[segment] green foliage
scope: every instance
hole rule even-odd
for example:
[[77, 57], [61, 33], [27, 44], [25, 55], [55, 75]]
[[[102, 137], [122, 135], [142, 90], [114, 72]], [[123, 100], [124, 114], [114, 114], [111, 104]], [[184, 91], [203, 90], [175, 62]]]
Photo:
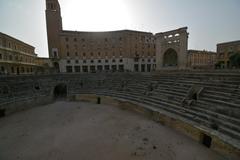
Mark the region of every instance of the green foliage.
[[232, 55], [229, 59], [230, 63], [232, 67], [240, 68], [240, 53], [236, 53]]
[[220, 61], [215, 64], [215, 68], [219, 68], [217, 69], [221, 68], [222, 65], [224, 65], [224, 61]]

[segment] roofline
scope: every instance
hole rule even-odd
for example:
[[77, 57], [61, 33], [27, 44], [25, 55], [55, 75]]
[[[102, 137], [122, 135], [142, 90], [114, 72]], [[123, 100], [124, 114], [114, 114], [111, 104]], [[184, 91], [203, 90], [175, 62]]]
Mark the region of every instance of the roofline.
[[45, 57], [36, 57], [39, 59], [49, 59], [51, 58]]
[[237, 41], [231, 41], [227, 42], [219, 43], [216, 45], [221, 45], [234, 43], [240, 43], [240, 40], [235, 40]]
[[66, 30], [62, 30], [62, 33], [84, 33], [91, 34], [94, 33], [92, 34], [97, 33], [109, 33], [124, 32], [133, 32], [142, 33], [154, 35], [152, 34], [154, 33], [141, 31], [134, 30], [122, 29], [124, 30], [120, 30], [108, 31], [74, 31]]
[[22, 41], [7, 34], [0, 32], [0, 34], [1, 34], [8, 37], [9, 38], [13, 39], [21, 43], [23, 43], [23, 44], [33, 48], [35, 51], [35, 47], [29, 44], [27, 44], [27, 43]]
[[189, 49], [189, 50], [186, 51], [189, 52], [191, 51], [196, 52], [206, 52], [214, 54], [216, 54], [218, 53], [214, 51], [202, 50]]
[[164, 34], [171, 34], [173, 32], [177, 32], [182, 30], [186, 30], [187, 32], [188, 28], [187, 26], [183, 27], [177, 29], [169, 30], [164, 32], [160, 32], [155, 34], [156, 36]]

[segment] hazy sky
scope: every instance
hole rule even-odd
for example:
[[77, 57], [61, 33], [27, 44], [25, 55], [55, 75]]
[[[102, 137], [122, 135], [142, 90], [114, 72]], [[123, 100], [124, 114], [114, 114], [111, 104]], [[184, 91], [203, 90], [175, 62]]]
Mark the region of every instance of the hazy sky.
[[[240, 38], [240, 0], [59, 0], [62, 9], [63, 27], [66, 30], [91, 31], [100, 31], [126, 29], [145, 31], [154, 33], [161, 32], [186, 26], [188, 27], [189, 37], [189, 49], [199, 49], [216, 50], [216, 43], [228, 41], [239, 40]], [[0, 0], [0, 32], [8, 34], [32, 45], [36, 47], [36, 53], [41, 57], [48, 57], [46, 27], [45, 16], [45, 0]]]

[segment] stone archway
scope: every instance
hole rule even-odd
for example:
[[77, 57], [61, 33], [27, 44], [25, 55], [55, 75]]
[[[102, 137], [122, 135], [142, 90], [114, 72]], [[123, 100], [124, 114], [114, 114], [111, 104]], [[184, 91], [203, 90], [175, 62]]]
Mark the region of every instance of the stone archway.
[[59, 84], [55, 86], [53, 92], [54, 98], [66, 98], [67, 94], [67, 85], [62, 83], [63, 84]]
[[173, 49], [171, 48], [169, 49], [164, 53], [163, 58], [163, 67], [177, 67], [178, 65], [178, 57], [177, 52]]
[[180, 28], [175, 30], [164, 32], [158, 33], [155, 35], [156, 39], [155, 44], [156, 42], [156, 68], [157, 70], [166, 69], [186, 69], [187, 67], [187, 58], [188, 40], [188, 36], [187, 27], [183, 27], [185, 28]]

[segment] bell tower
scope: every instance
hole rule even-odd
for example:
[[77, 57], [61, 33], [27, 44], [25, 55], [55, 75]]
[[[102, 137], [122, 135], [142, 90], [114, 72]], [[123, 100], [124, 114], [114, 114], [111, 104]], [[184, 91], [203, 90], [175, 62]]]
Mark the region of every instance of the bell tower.
[[61, 11], [60, 6], [58, 0], [46, 0], [46, 20], [47, 30], [48, 44], [49, 58], [59, 58], [60, 46], [60, 40], [59, 33], [61, 33], [62, 29], [62, 24]]

